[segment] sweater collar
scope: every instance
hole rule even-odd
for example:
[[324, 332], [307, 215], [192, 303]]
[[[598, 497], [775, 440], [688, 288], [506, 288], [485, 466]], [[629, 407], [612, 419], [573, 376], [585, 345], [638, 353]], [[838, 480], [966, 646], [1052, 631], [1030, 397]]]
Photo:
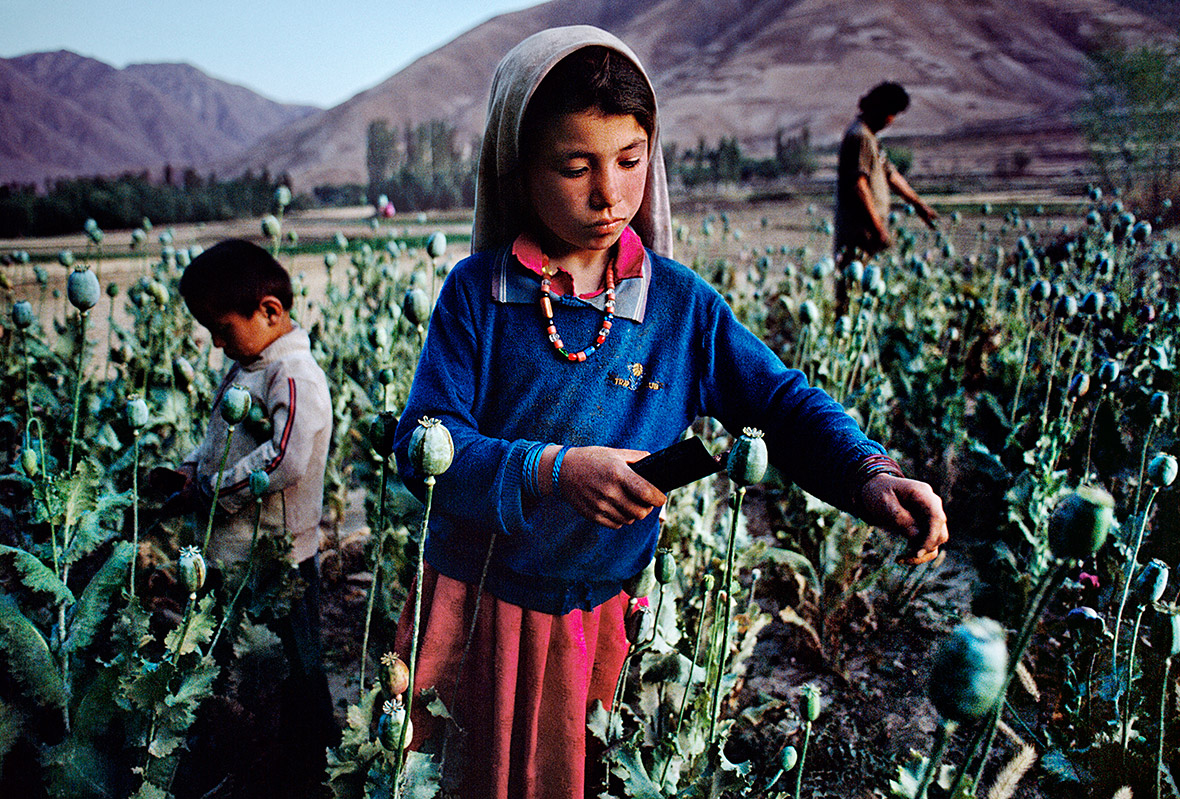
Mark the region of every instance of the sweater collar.
[[[539, 280], [541, 272], [541, 250], [532, 239], [522, 234], [511, 247], [504, 248], [492, 271], [492, 299], [500, 303], [521, 304], [535, 303], [539, 296]], [[651, 264], [650, 255], [634, 231], [627, 227], [620, 239], [616, 258], [618, 273], [616, 288], [615, 316], [643, 323], [651, 277]], [[605, 290], [571, 298], [600, 310], [605, 310]], [[560, 271], [553, 278], [553, 295], [560, 295], [573, 286], [567, 273]]]
[[300, 327], [296, 322], [292, 321], [292, 330], [275, 340], [260, 353], [258, 359], [246, 365], [241, 365], [240, 370], [247, 372], [259, 371], [270, 365], [294, 353], [310, 351], [310, 340], [307, 332]]

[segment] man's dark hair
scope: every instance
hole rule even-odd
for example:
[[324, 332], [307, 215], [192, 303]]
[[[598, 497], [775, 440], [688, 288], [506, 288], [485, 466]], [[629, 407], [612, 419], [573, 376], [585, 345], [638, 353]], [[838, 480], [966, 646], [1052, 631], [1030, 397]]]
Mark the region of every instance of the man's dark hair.
[[902, 86], [895, 82], [886, 81], [879, 84], [872, 89], [859, 100], [859, 108], [864, 115], [872, 117], [881, 118], [902, 113], [909, 107], [910, 99], [908, 94]]
[[239, 239], [228, 239], [217, 244], [194, 258], [182, 274], [179, 290], [193, 316], [204, 325], [221, 315], [232, 312], [249, 317], [261, 306], [262, 299], [268, 295], [276, 297], [287, 311], [291, 309], [293, 292], [289, 274], [266, 250], [253, 243]]
[[632, 115], [651, 138], [653, 132], [656, 112], [654, 95], [647, 81], [636, 65], [622, 54], [604, 46], [594, 45], [582, 48], [567, 56], [551, 68], [532, 95], [523, 116], [520, 138], [521, 152], [527, 155], [545, 122], [562, 115], [596, 109], [607, 115]]

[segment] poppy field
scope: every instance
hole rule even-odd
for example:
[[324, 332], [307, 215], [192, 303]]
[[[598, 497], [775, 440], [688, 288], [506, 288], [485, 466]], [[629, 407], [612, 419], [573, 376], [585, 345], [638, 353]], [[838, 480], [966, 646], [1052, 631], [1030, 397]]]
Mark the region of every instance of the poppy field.
[[[1151, 215], [1096, 188], [1058, 199], [935, 197], [942, 224], [930, 232], [903, 206], [890, 216], [894, 247], [837, 275], [830, 257], [830, 211], [824, 198], [762, 205], [684, 205], [676, 214], [675, 256], [703, 275], [781, 358], [827, 391], [916, 478], [929, 482], [946, 502], [952, 540], [939, 560], [917, 568], [897, 565], [901, 543], [783, 482], [754, 429], [726, 431], [708, 419], [693, 427], [714, 454], [728, 453], [726, 473], [671, 492], [656, 559], [631, 587], [627, 659], [611, 706], [592, 711], [589, 731], [603, 751], [600, 794], [624, 797], [1162, 797], [1178, 795], [1180, 724], [1174, 656], [1180, 649], [1180, 611], [1169, 571], [1180, 559], [1180, 518], [1176, 496], [1179, 245], [1171, 203]], [[444, 697], [409, 693], [414, 666], [388, 654], [420, 560], [429, 512], [398, 481], [390, 443], [443, 279], [468, 248], [469, 219], [454, 217], [285, 214], [291, 194], [278, 191], [270, 214], [242, 229], [85, 229], [61, 240], [3, 245], [0, 384], [0, 793], [7, 796], [178, 797], [262, 795], [282, 647], [269, 622], [305, 588], [280, 555], [287, 542], [259, 537], [247, 564], [214, 575], [202, 559], [207, 520], [172, 514], [156, 467], [177, 465], [200, 439], [224, 364], [176, 293], [183, 266], [222, 235], [246, 235], [271, 248], [295, 280], [294, 318], [307, 330], [332, 392], [334, 426], [325, 484], [321, 565], [326, 653], [341, 732], [324, 772], [325, 794], [340, 797], [445, 797], [466, 746], [460, 731], [407, 752], [410, 706], [423, 702], [443, 730], [456, 730]], [[419, 454], [439, 474], [448, 466], [446, 428], [422, 420]], [[269, 419], [245, 406], [231, 423], [265, 429]], [[849, 286], [849, 312], [835, 315], [835, 281]]]

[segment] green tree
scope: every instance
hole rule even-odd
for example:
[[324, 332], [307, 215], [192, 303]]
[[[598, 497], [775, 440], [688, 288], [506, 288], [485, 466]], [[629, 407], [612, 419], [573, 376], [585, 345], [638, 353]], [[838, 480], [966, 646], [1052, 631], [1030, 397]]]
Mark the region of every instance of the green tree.
[[1087, 82], [1088, 92], [1079, 111], [1081, 126], [1090, 143], [1093, 156], [1107, 183], [1123, 187], [1125, 192], [1141, 191], [1152, 208], [1158, 211], [1162, 201], [1175, 186], [1180, 158], [1180, 45], [1144, 45], [1131, 49], [1111, 47], [1098, 52], [1092, 59]]

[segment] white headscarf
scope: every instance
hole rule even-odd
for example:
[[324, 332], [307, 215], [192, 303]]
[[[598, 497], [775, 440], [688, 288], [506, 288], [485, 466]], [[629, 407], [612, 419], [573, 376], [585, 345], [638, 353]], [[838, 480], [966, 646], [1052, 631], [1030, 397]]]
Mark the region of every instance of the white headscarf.
[[[584, 47], [599, 45], [617, 51], [633, 63], [651, 87], [650, 80], [635, 54], [617, 37], [593, 26], [580, 25], [545, 29], [525, 39], [506, 54], [497, 67], [493, 80], [478, 170], [472, 244], [473, 253], [509, 244], [524, 228], [528, 206], [523, 183], [519, 144], [521, 125], [527, 103], [546, 74], [563, 58]], [[672, 257], [671, 216], [663, 157], [659, 141], [657, 116], [653, 121], [645, 195], [632, 224], [644, 244], [658, 254]]]

